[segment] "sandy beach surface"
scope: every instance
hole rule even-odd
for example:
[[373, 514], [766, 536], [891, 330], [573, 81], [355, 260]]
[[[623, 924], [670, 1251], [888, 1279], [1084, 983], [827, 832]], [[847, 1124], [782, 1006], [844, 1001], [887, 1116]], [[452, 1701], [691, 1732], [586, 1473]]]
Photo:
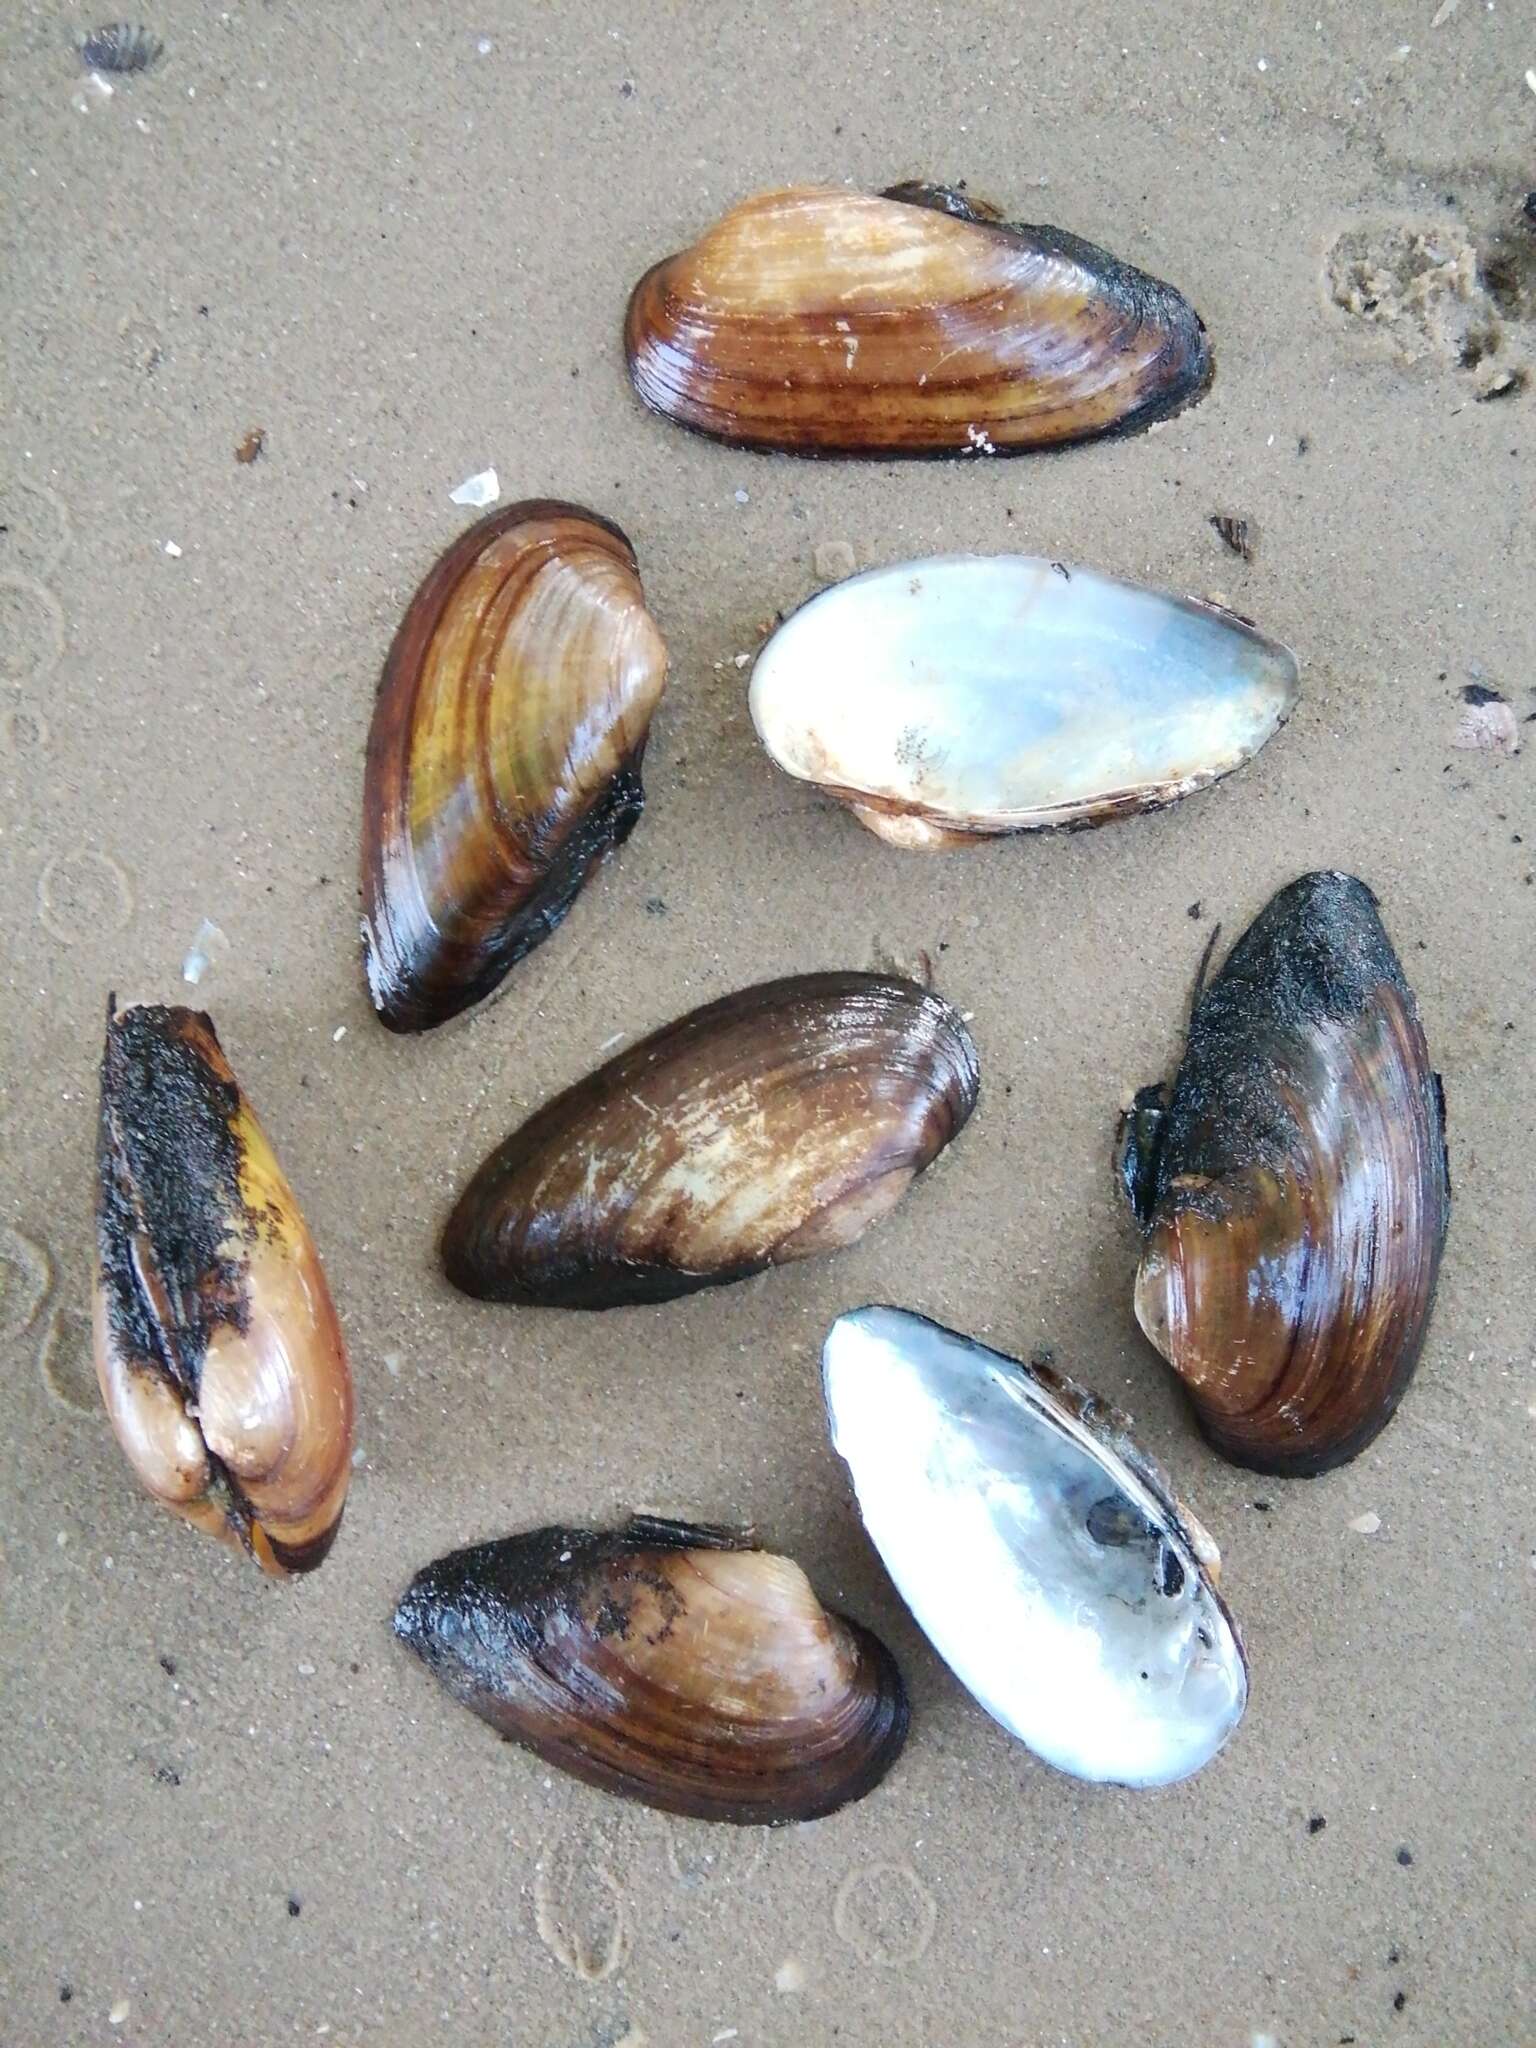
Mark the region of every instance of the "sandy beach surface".
[[[1270, 4], [536, 6], [501, 0], [154, 0], [158, 61], [102, 91], [77, 53], [95, 18], [61, 1], [9, 0], [0, 31], [5, 426], [0, 431], [0, 1619], [0, 2042], [552, 2048], [959, 2048], [1513, 2048], [1532, 2041], [1533, 1233], [1536, 659], [1531, 533], [1536, 420], [1536, 16], [1516, 1]], [[1218, 1461], [1131, 1315], [1136, 1243], [1108, 1171], [1117, 1110], [1176, 1056], [1192, 974], [1215, 921], [1234, 937], [1280, 884], [1313, 867], [1350, 869], [1376, 889], [1446, 1083], [1456, 1209], [1424, 1361], [1397, 1419], [1359, 1461], [1314, 1482], [1263, 1480]], [[815, 1359], [835, 1313], [893, 1299], [1061, 1367], [1124, 1405], [1219, 1542], [1254, 1673], [1249, 1714], [1223, 1757], [1176, 1790], [1112, 1791], [1057, 1776], [985, 1718], [924, 1642], [864, 1538], [823, 1422]], [[916, 176], [968, 181], [1016, 219], [1056, 222], [1179, 284], [1207, 320], [1218, 368], [1206, 400], [1145, 437], [1016, 461], [814, 464], [726, 451], [643, 412], [625, 380], [619, 325], [632, 282], [747, 192], [804, 178], [876, 187]], [[471, 1304], [441, 1280], [434, 1239], [456, 1189], [494, 1141], [616, 1043], [737, 985], [797, 969], [915, 962], [924, 951], [980, 1044], [984, 1090], [972, 1125], [893, 1217], [850, 1251], [678, 1303], [593, 1317]], [[1298, 651], [1303, 695], [1290, 725], [1242, 772], [1169, 812], [928, 858], [891, 849], [769, 763], [746, 715], [746, 667], [766, 628], [833, 563], [1016, 548], [1223, 600]], [[358, 967], [356, 872], [363, 749], [383, 652], [417, 580], [469, 518], [448, 493], [492, 465], [504, 495], [574, 498], [626, 528], [673, 655], [637, 832], [488, 1010], [416, 1040], [378, 1028]], [[914, 1702], [908, 1751], [877, 1794], [825, 1822], [769, 1834], [670, 1820], [561, 1778], [457, 1708], [388, 1632], [410, 1574], [444, 1549], [540, 1522], [605, 1523], [634, 1508], [756, 1528], [894, 1648]], [[88, 1323], [96, 1073], [106, 994], [206, 1005], [304, 1203], [352, 1346], [361, 1446], [344, 1531], [323, 1571], [280, 1587], [159, 1511], [133, 1483], [94, 1393]], [[225, 935], [194, 992], [181, 967], [202, 919]], [[1222, 544], [1214, 514], [1251, 522], [1252, 562]]]

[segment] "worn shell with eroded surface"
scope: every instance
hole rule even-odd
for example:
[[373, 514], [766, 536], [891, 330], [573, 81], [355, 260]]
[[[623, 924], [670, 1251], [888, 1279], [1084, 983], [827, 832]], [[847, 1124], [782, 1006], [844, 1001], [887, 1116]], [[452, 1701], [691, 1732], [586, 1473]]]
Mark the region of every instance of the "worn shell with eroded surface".
[[632, 1046], [542, 1108], [493, 1152], [467, 1185], [443, 1233], [444, 1268], [455, 1287], [479, 1297], [538, 1305], [592, 1308], [660, 1301], [850, 1243], [891, 1208], [962, 1126], [974, 1107], [979, 1083], [975, 1047], [954, 1008], [909, 981], [867, 973], [834, 971], [751, 986], [697, 1010]]
[[1412, 1378], [1426, 1334], [1451, 1203], [1443, 1099], [1414, 1000], [1369, 888], [1345, 873], [1309, 873], [1280, 891], [1253, 922], [1195, 1004], [1183, 1059], [1171, 1090], [1144, 1089], [1130, 1120], [1128, 1189], [1146, 1234], [1134, 1298], [1141, 1328], [1183, 1381], [1203, 1432], [1233, 1462], [1275, 1475], [1312, 1476], [1357, 1457], [1388, 1423]]
[[101, 1079], [94, 1303], [95, 1362], [103, 1399], [122, 1447], [148, 1492], [194, 1525], [248, 1551], [274, 1577], [313, 1569], [326, 1557], [339, 1527], [351, 1469], [353, 1393], [340, 1327], [315, 1247], [298, 1202], [226, 1060], [209, 1017], [190, 1009], [143, 1005], [118, 1010], [109, 1019]]
[[885, 1646], [866, 1629], [824, 1609], [797, 1563], [755, 1548], [747, 1534], [642, 1517], [613, 1532], [549, 1527], [455, 1552], [420, 1571], [398, 1604], [393, 1629], [456, 1698], [505, 1736], [590, 1784], [669, 1812], [740, 1824], [776, 1825], [817, 1818], [867, 1794], [891, 1768], [905, 1740], [909, 1711], [900, 1673]]

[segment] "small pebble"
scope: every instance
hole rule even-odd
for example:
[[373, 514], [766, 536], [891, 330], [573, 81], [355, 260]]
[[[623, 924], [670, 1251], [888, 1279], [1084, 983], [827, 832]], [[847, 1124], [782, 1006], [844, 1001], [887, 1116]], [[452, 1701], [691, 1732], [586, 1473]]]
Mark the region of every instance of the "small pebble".
[[1396, 1853], [1396, 1860], [1401, 1867], [1410, 1867], [1413, 1863], [1414, 1859], [1410, 1850], [1405, 1846], [1400, 1846]]
[[1314, 1814], [1308, 1819], [1308, 1833], [1314, 1836], [1322, 1832], [1327, 1827], [1326, 1818], [1319, 1814]]
[[346, 1034], [347, 1027], [343, 1024], [332, 1033], [333, 1043], [338, 1043]]
[[182, 548], [173, 541], [167, 540], [164, 544], [164, 553], [171, 558], [180, 558], [183, 553]]
[[752, 659], [750, 653], [738, 653], [733, 658], [735, 667], [739, 670], [744, 669]]
[[484, 56], [491, 54], [494, 48], [493, 40], [488, 36], [482, 36], [477, 39], [476, 48], [479, 55]]
[[1407, 2002], [1407, 1994], [1400, 1989], [1393, 1997], [1393, 2008], [1395, 2012], [1403, 2012]]
[[797, 1957], [789, 1957], [780, 1965], [775, 1974], [775, 1989], [782, 1994], [795, 1994], [804, 1989], [806, 1982], [806, 1969]]
[[820, 543], [814, 548], [813, 563], [816, 575], [823, 581], [834, 582], [845, 578], [854, 572], [856, 560], [852, 546], [847, 541], [835, 540]]
[[749, 501], [749, 494], [745, 488], [738, 488], [734, 493], [735, 502], [739, 505], [746, 505]]
[[297, 1674], [304, 1678], [310, 1678], [316, 1675], [316, 1668], [311, 1662], [302, 1661], [297, 1664]]
[[1349, 1522], [1348, 1526], [1351, 1531], [1363, 1535], [1370, 1535], [1379, 1531], [1381, 1524], [1380, 1516], [1374, 1512], [1366, 1511]]
[[110, 2009], [107, 2017], [110, 2025], [115, 2026], [120, 2026], [126, 2022], [129, 2016], [131, 2008], [130, 2002], [126, 1997], [117, 1999]]

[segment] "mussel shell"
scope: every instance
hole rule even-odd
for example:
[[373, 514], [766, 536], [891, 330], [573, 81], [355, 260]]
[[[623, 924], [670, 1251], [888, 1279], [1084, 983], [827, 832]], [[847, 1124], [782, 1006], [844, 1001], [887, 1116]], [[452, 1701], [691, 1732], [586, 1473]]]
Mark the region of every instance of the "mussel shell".
[[644, 404], [687, 427], [732, 444], [809, 455], [1007, 454], [1138, 429], [1181, 409], [1205, 391], [1212, 367], [1202, 321], [1177, 291], [1074, 235], [1051, 227], [1003, 224], [963, 194], [943, 186], [912, 183], [875, 195], [804, 185], [762, 193], [735, 206], [692, 246], [654, 266], [635, 287], [626, 317], [625, 346], [632, 380]]
[[640, 768], [651, 718], [665, 682], [666, 648], [645, 604], [633, 549], [618, 527], [579, 506], [529, 500], [501, 509], [460, 535], [429, 573], [404, 616], [386, 662], [370, 734], [365, 782], [362, 870], [365, 967], [375, 1008], [391, 1030], [417, 1031], [439, 1024], [490, 994], [514, 964], [559, 926], [595, 863], [630, 834], [644, 805]]
[[1185, 1383], [1203, 1432], [1233, 1462], [1282, 1476], [1319, 1474], [1358, 1455], [1389, 1421], [1415, 1369], [1427, 1327], [1450, 1206], [1443, 1099], [1410, 989], [1367, 886], [1344, 873], [1312, 873], [1285, 887], [1257, 918], [1196, 1002], [1182, 1063], [1134, 1192], [1148, 1231], [1134, 1298], [1141, 1327]]
[[660, 1301], [851, 1242], [885, 1213], [963, 1125], [976, 1101], [979, 1080], [975, 1049], [959, 1015], [939, 997], [900, 979], [852, 971], [805, 975], [753, 986], [696, 1010], [621, 1053], [541, 1109], [487, 1158], [463, 1192], [443, 1235], [444, 1270], [455, 1287], [481, 1298], [581, 1309]]
[[864, 825], [896, 844], [924, 849], [968, 843], [978, 836], [1095, 823], [1170, 803], [1232, 771], [1253, 755], [1288, 717], [1298, 691], [1295, 657], [1229, 611], [1040, 558], [956, 555], [869, 570], [819, 593], [792, 614], [764, 646], [754, 667], [749, 702], [758, 733], [778, 767], [849, 804]]
[[125, 1453], [147, 1490], [194, 1525], [248, 1550], [275, 1577], [314, 1569], [328, 1553], [340, 1523], [351, 1467], [353, 1394], [340, 1328], [315, 1247], [301, 1211], [205, 1014], [182, 1008], [134, 1006], [110, 1015], [102, 1067], [94, 1308], [95, 1362], [103, 1399]]
[[750, 1537], [644, 1517], [615, 1532], [550, 1527], [455, 1552], [419, 1573], [399, 1603], [393, 1627], [453, 1695], [504, 1735], [588, 1783], [673, 1813], [743, 1824], [778, 1824], [820, 1817], [869, 1792], [891, 1768], [905, 1740], [909, 1708], [899, 1672], [884, 1644], [859, 1625], [824, 1610], [796, 1563], [750, 1547]]
[[1174, 1782], [1203, 1767], [1227, 1741], [1247, 1703], [1247, 1669], [1240, 1636], [1214, 1584], [1220, 1560], [1208, 1535], [1174, 1497], [1169, 1479], [1132, 1440], [1126, 1418], [1062, 1375], [1022, 1363], [906, 1310], [871, 1306], [842, 1316], [832, 1325], [823, 1352], [825, 1393], [835, 1449], [848, 1462], [865, 1527], [913, 1615], [960, 1681], [995, 1719], [1054, 1767], [1086, 1779], [1140, 1787]]

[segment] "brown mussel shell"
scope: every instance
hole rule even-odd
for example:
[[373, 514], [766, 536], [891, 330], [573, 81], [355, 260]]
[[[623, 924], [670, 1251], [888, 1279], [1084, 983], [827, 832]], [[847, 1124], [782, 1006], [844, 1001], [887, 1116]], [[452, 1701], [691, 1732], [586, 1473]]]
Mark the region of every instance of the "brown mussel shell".
[[1122, 1134], [1122, 1170], [1147, 1235], [1135, 1295], [1140, 1326], [1185, 1383], [1204, 1434], [1233, 1462], [1275, 1475], [1316, 1475], [1354, 1458], [1384, 1429], [1411, 1379], [1425, 1335], [1450, 1208], [1443, 1097], [1411, 994], [1368, 887], [1346, 874], [1316, 872], [1282, 889], [1252, 925], [1195, 1003], [1183, 1062], [1164, 1106], [1159, 1090], [1143, 1090]]
[[615, 1532], [547, 1528], [454, 1552], [418, 1573], [399, 1603], [392, 1626], [454, 1696], [502, 1734], [585, 1782], [668, 1812], [741, 1824], [777, 1825], [821, 1817], [868, 1793], [889, 1771], [905, 1741], [909, 1708], [899, 1671], [885, 1646], [867, 1630], [822, 1608], [798, 1564], [754, 1548], [746, 1535], [641, 1517]]
[[620, 529], [580, 506], [529, 500], [501, 509], [461, 534], [429, 573], [404, 616], [386, 662], [370, 733], [365, 781], [362, 871], [365, 968], [374, 1005], [387, 1027], [405, 1033], [435, 1026], [490, 995], [512, 966], [558, 927], [594, 865], [631, 833], [644, 805], [640, 769], [650, 721], [665, 682], [667, 650], [645, 604], [634, 552]]
[[1140, 429], [1193, 403], [1210, 383], [1211, 357], [1201, 319], [1177, 291], [1074, 235], [1051, 227], [1005, 224], [989, 209], [948, 187], [914, 182], [874, 195], [810, 185], [765, 192], [736, 205], [692, 246], [654, 266], [633, 290], [624, 341], [632, 380], [644, 405], [695, 431], [735, 445], [807, 455], [912, 456], [1010, 454]]
[[847, 1245], [886, 1212], [967, 1121], [980, 1083], [974, 1046], [956, 1010], [931, 993], [900, 979], [849, 971], [791, 977], [746, 989], [696, 1010], [619, 1054], [541, 1109], [488, 1157], [463, 1192], [443, 1235], [444, 1268], [453, 1285], [479, 1298], [587, 1309], [655, 1302], [748, 1276], [776, 1264]]
[[351, 1469], [353, 1394], [340, 1328], [316, 1250], [294, 1195], [204, 1013], [176, 1007], [134, 1006], [110, 1014], [101, 1077], [94, 1319], [95, 1363], [104, 1402], [127, 1458], [150, 1493], [194, 1525], [246, 1550], [274, 1577], [313, 1569], [326, 1557], [340, 1524]]

